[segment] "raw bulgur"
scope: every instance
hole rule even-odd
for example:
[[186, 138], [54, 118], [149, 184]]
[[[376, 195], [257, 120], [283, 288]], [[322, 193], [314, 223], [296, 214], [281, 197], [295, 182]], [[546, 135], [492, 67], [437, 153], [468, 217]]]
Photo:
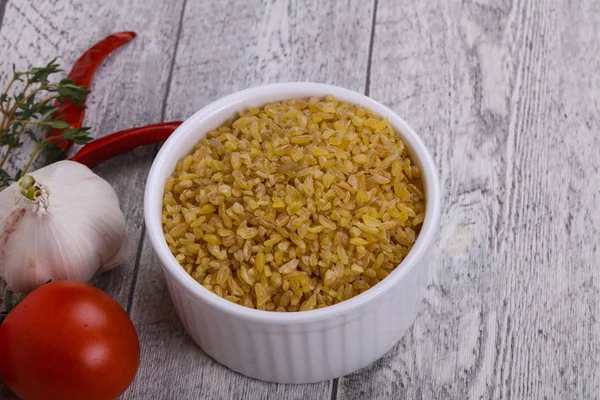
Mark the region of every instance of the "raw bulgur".
[[205, 287], [223, 298], [248, 307], [271, 311], [302, 311], [325, 307], [348, 299], [369, 289], [387, 276], [405, 257], [414, 243], [425, 215], [425, 201], [418, 168], [410, 159], [404, 144], [387, 120], [381, 118], [368, 109], [341, 102], [330, 95], [323, 99], [311, 98], [268, 104], [261, 108], [250, 108], [231, 121], [208, 133], [207, 138], [198, 143], [191, 154], [179, 162], [173, 175], [166, 180], [162, 220], [166, 240], [176, 259], [189, 274]]

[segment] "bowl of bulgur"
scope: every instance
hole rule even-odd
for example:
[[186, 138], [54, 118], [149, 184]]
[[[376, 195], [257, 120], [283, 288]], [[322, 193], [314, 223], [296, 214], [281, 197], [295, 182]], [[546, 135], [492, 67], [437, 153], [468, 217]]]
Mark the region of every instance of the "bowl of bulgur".
[[231, 369], [256, 379], [284, 383], [316, 382], [348, 374], [371, 363], [390, 349], [411, 325], [419, 309], [431, 267], [428, 261], [440, 218], [440, 192], [436, 168], [429, 153], [414, 131], [390, 109], [359, 93], [329, 85], [313, 83], [283, 83], [256, 87], [229, 95], [203, 108], [183, 123], [159, 151], [148, 177], [145, 198], [146, 227], [153, 247], [160, 260], [175, 309], [191, 337], [210, 356]]

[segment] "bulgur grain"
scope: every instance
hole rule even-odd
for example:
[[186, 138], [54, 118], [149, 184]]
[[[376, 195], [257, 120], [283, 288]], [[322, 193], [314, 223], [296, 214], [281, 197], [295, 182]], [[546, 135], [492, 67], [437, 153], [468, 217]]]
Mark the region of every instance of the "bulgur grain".
[[179, 161], [173, 175], [166, 180], [162, 219], [165, 238], [176, 259], [193, 278], [219, 296], [243, 306], [278, 312], [308, 311], [341, 302], [367, 290], [389, 275], [413, 247], [425, 215], [425, 200], [418, 167], [412, 162], [403, 142], [388, 122], [366, 108], [342, 102], [330, 95], [322, 99], [313, 98], [274, 103], [240, 112], [239, 117], [208, 133], [207, 138], [198, 143], [191, 154]]

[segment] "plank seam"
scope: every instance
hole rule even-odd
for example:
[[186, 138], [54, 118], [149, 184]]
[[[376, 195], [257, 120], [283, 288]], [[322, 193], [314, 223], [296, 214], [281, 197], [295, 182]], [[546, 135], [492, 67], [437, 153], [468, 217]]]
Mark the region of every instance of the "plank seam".
[[[370, 93], [370, 88], [371, 68], [373, 52], [376, 20], [377, 16], [378, 0], [373, 0], [373, 12], [371, 24], [371, 29], [370, 33], [368, 54], [367, 63], [365, 82], [364, 92], [367, 97]], [[337, 400], [338, 394], [339, 378], [335, 378], [333, 381], [330, 400]]]
[[146, 233], [146, 228], [144, 223], [142, 226], [141, 233], [138, 245], [138, 248], [136, 256], [135, 263], [130, 290], [127, 301], [126, 308], [128, 315], [130, 315], [132, 305], [133, 301], [133, 297], [135, 290], [138, 277], [139, 270], [139, 266], [141, 261], [141, 257]]
[[364, 92], [367, 97], [370, 93], [371, 73], [371, 68], [373, 52], [375, 31], [375, 27], [377, 14], [378, 0], [374, 0], [373, 5], [373, 13], [371, 25], [370, 37], [369, 44], [367, 65], [366, 72], [366, 76], [365, 87]]
[[162, 108], [161, 111], [161, 122], [164, 122], [166, 114], [166, 109], [171, 89], [174, 69], [178, 50], [182, 29], [185, 11], [187, 0], [183, 0], [182, 9], [180, 17], [174, 49], [170, 68], [169, 73], [167, 80], [167, 85]]
[[5, 12], [6, 7], [8, 3], [8, 0], [0, 0], [0, 29], [2, 26], [2, 24]]
[[[166, 85], [166, 89], [161, 110], [161, 122], [164, 122], [166, 113], [166, 107], [171, 88], [174, 69], [181, 35], [187, 0], [183, 0], [182, 8], [179, 20], [174, 48], [169, 72]], [[127, 313], [130, 314], [138, 278], [141, 259], [146, 233], [145, 223], [142, 227], [138, 250], [136, 257], [132, 280], [131, 286], [126, 306]], [[153, 151], [153, 160], [156, 155], [160, 145], [155, 143]]]
[[330, 400], [337, 400], [338, 390], [339, 378], [336, 378], [333, 380], [331, 394]]

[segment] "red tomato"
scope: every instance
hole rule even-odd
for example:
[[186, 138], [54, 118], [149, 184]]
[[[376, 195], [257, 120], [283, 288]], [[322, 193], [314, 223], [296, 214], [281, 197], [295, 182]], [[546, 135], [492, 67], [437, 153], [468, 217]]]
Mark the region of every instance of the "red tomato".
[[9, 314], [0, 328], [0, 376], [16, 394], [24, 400], [59, 400], [103, 400], [114, 399], [124, 392], [134, 379], [139, 365], [140, 350], [138, 338], [134, 327], [127, 314], [119, 304], [104, 292], [92, 286], [83, 283], [70, 281], [56, 281], [41, 286], [23, 299]]

